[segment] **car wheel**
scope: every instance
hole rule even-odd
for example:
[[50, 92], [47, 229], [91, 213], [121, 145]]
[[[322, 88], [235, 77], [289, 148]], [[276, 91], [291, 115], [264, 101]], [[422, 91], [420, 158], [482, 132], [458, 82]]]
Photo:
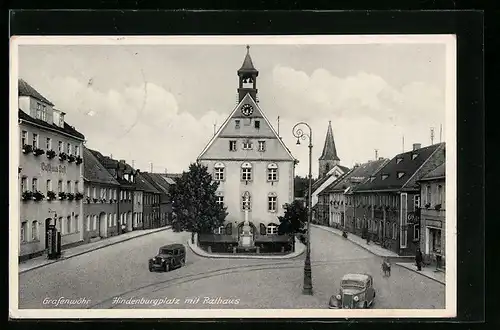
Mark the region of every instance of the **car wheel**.
[[149, 264], [149, 268], [148, 266], [150, 272], [153, 272], [153, 268], [151, 264]]
[[165, 262], [164, 266], [164, 270], [165, 272], [169, 272], [170, 270], [170, 264], [167, 262]]

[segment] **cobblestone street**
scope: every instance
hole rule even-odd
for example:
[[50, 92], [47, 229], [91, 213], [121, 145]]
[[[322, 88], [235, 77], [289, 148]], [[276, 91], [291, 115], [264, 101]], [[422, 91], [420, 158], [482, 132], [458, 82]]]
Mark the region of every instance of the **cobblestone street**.
[[[337, 292], [341, 276], [350, 272], [367, 272], [373, 275], [377, 296], [374, 308], [429, 308], [444, 308], [445, 286], [408, 269], [394, 265], [391, 278], [384, 278], [381, 273], [380, 259], [357, 245], [325, 230], [312, 228], [312, 271], [314, 290], [314, 296], [302, 296], [304, 255], [286, 260], [212, 259], [197, 256], [188, 249], [186, 266], [168, 273], [149, 273], [146, 260], [155, 254], [159, 246], [174, 242], [187, 244], [190, 233], [174, 233], [170, 230], [154, 233], [55, 263], [20, 274], [19, 308], [274, 308], [327, 308], [328, 297]], [[47, 301], [60, 297], [72, 299], [86, 298], [86, 303], [82, 305], [55, 305]], [[130, 298], [143, 299], [143, 303], [131, 305], [123, 302]], [[166, 302], [159, 305], [153, 299], [162, 299]]]

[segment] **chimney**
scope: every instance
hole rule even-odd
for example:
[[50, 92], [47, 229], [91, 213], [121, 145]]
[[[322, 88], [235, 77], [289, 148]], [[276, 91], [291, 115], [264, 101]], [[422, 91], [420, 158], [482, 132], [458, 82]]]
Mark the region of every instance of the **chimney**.
[[127, 162], [124, 160], [119, 160], [120, 163], [124, 164]]
[[378, 160], [383, 160], [385, 158], [383, 157], [379, 157]]
[[413, 149], [414, 151], [420, 149], [421, 148], [421, 144], [419, 143], [414, 143], [413, 145]]

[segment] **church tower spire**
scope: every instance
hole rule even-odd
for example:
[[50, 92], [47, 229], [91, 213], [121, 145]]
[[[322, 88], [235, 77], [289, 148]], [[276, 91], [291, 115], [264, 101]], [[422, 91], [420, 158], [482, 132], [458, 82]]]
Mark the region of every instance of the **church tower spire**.
[[330, 170], [334, 166], [338, 165], [341, 159], [338, 157], [334, 140], [332, 127], [330, 120], [329, 123], [325, 140], [323, 151], [319, 159], [319, 176], [324, 177]]
[[252, 61], [249, 50], [251, 46], [247, 45], [247, 52], [241, 67], [237, 72], [239, 78], [238, 99], [239, 103], [248, 93], [257, 103], [257, 86], [256, 82], [259, 72], [255, 68]]

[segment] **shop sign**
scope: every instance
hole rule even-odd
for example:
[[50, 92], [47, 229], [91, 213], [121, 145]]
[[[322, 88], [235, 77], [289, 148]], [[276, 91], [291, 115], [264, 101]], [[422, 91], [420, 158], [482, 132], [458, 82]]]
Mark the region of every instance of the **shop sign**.
[[59, 173], [66, 174], [66, 166], [64, 165], [55, 165], [49, 164], [42, 162], [41, 165], [41, 169], [42, 171]]

